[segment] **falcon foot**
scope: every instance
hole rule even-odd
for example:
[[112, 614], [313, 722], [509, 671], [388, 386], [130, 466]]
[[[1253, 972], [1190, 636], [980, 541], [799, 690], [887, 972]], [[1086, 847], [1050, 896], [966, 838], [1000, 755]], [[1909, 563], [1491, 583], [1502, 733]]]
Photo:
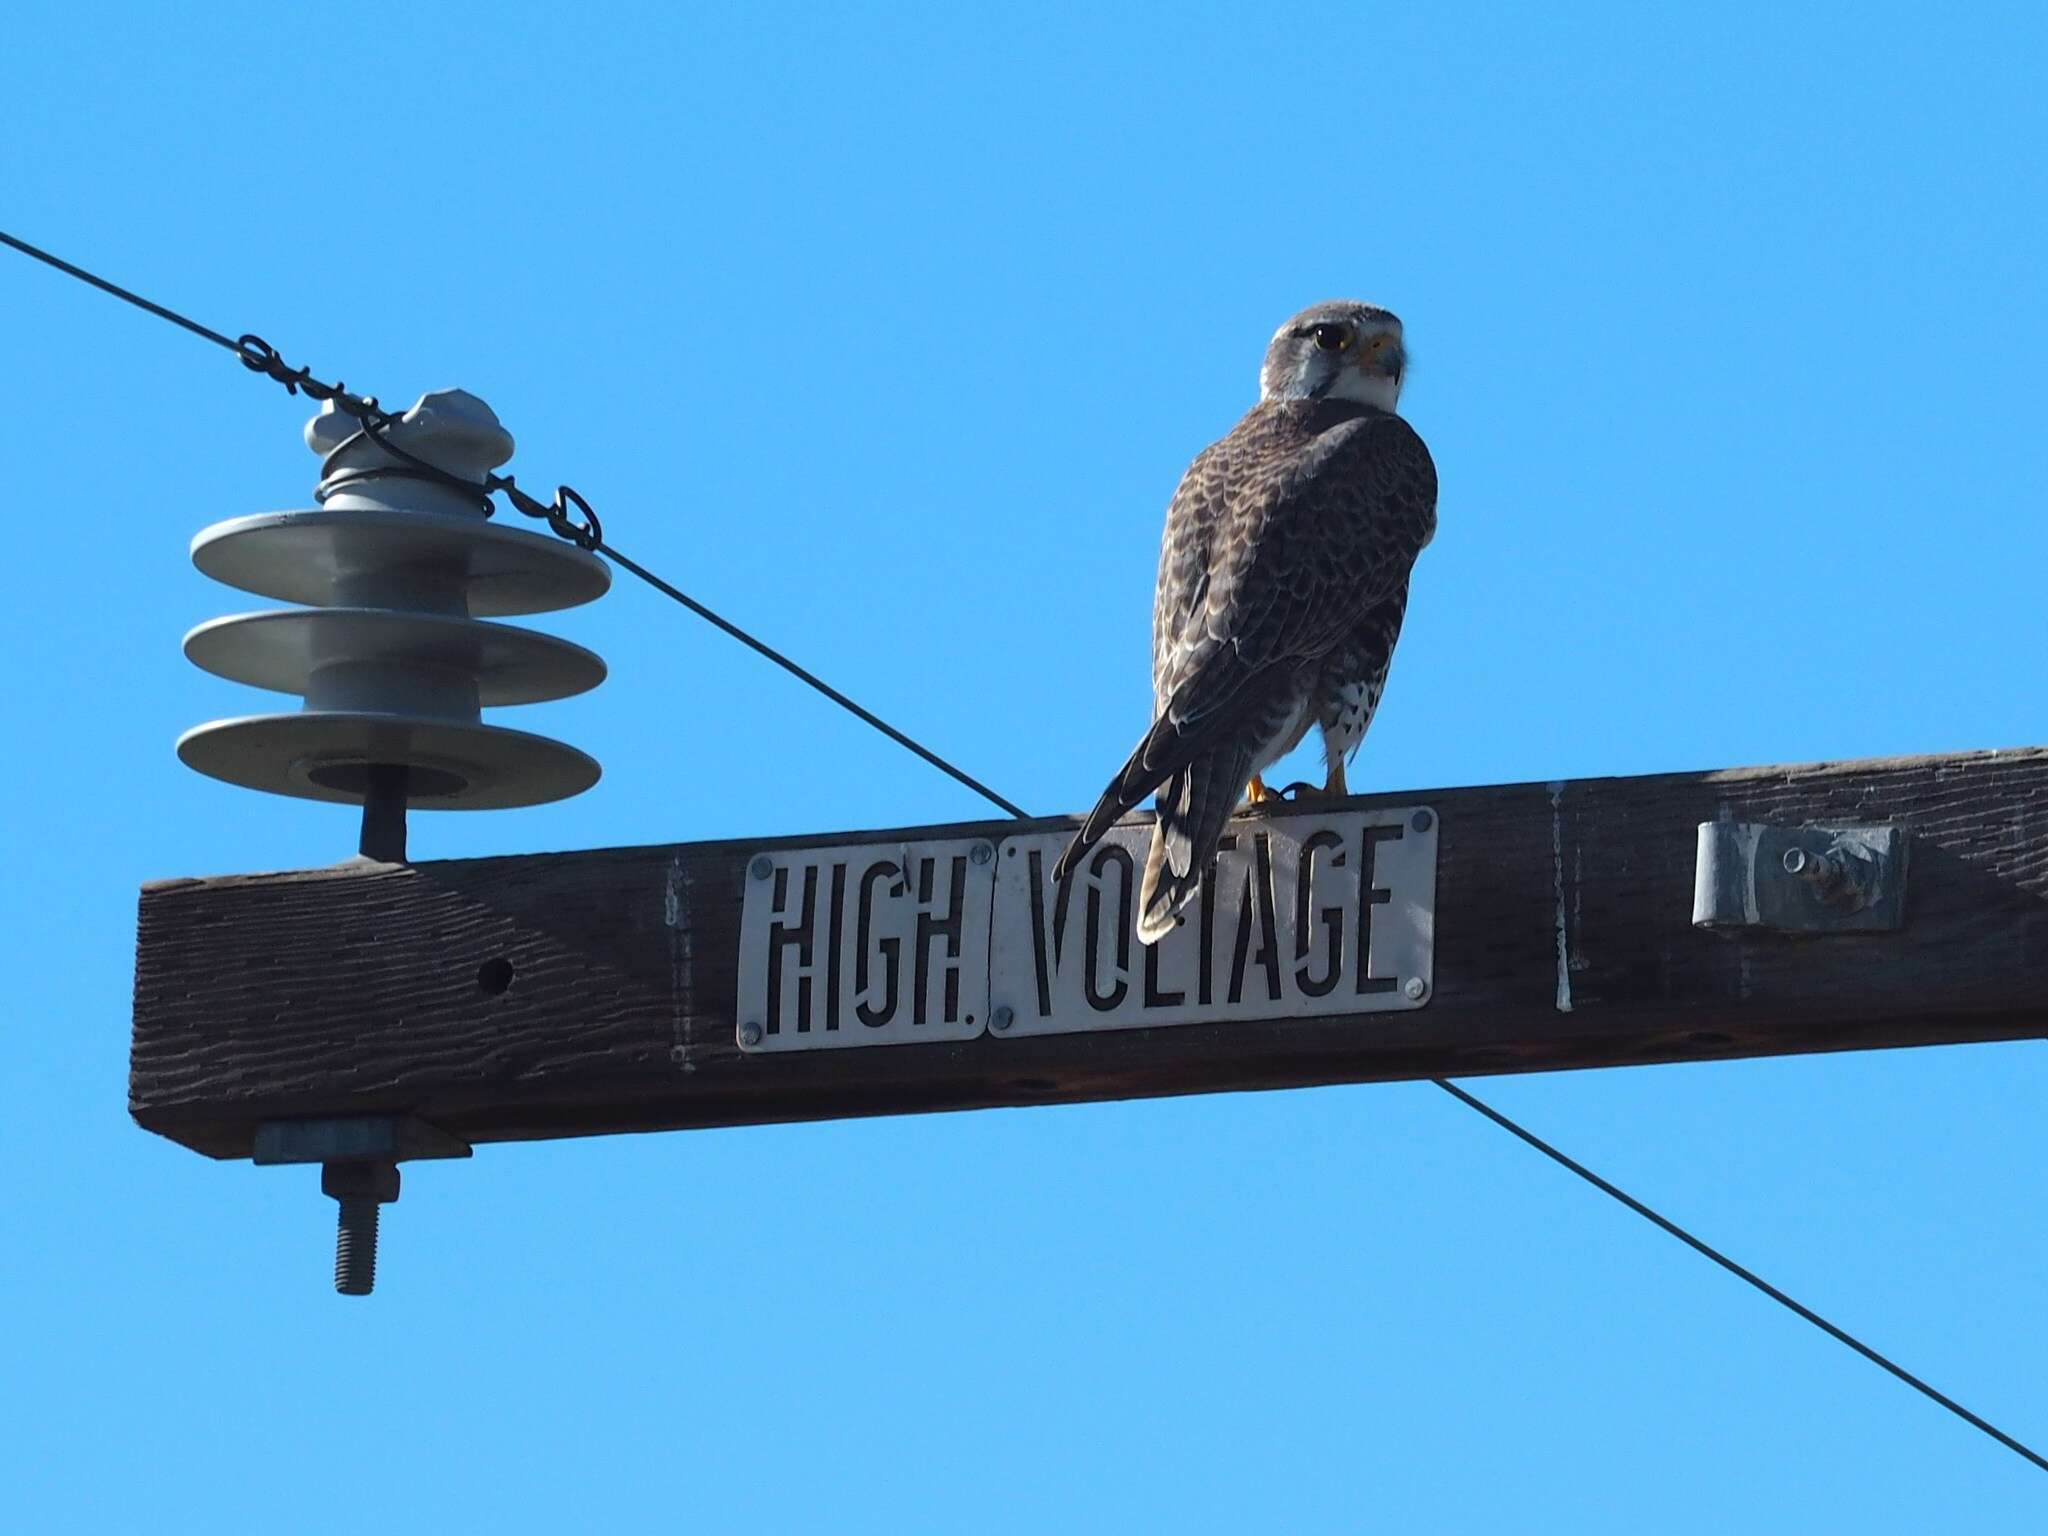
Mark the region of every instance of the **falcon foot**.
[[1342, 765], [1333, 768], [1327, 781], [1320, 786], [1304, 781], [1296, 781], [1277, 791], [1255, 779], [1250, 803], [1255, 808], [1279, 808], [1307, 806], [1347, 798], [1349, 791]]
[[1245, 809], [1252, 812], [1273, 813], [1320, 801], [1326, 797], [1325, 790], [1305, 782], [1297, 782], [1277, 790], [1256, 778], [1249, 787]]

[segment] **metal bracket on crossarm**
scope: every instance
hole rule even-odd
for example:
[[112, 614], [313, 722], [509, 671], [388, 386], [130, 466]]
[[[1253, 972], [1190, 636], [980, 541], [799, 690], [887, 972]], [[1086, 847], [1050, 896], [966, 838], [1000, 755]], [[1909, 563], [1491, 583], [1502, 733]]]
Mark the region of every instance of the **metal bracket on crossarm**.
[[1898, 930], [1903, 925], [1908, 836], [1896, 825], [1813, 825], [1793, 827], [1718, 821], [1699, 824], [1693, 917], [1695, 927], [1720, 930], [1752, 930], [1798, 935]]

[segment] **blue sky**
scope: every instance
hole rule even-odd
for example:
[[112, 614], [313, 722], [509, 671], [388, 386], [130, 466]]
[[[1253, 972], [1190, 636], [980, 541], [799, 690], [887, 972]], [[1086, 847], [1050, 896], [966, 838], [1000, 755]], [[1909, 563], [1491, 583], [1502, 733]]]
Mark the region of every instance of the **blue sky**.
[[[2048, 22], [2032, 7], [1470, 6], [1039, 8], [44, 6], [14, 9], [0, 66], [5, 227], [390, 402], [453, 384], [486, 396], [516, 435], [522, 483], [577, 485], [621, 548], [771, 638], [1034, 810], [1083, 810], [1146, 721], [1148, 604], [1159, 518], [1179, 468], [1246, 408], [1271, 328], [1312, 299], [1358, 295], [1401, 312], [1416, 360], [1405, 407], [1438, 457], [1444, 496], [1387, 699], [1352, 783], [1381, 790], [2023, 745], [2042, 740], [2044, 118]], [[192, 572], [184, 545], [206, 522], [309, 501], [302, 405], [186, 336], [0, 252], [14, 598], [0, 610], [17, 747], [5, 756], [12, 1065], [0, 1082], [10, 1241], [0, 1251], [0, 1484], [22, 1529], [757, 1529], [2031, 1532], [2048, 1516], [2048, 1479], [1420, 1084], [502, 1147], [408, 1172], [369, 1304], [327, 1290], [331, 1210], [310, 1172], [212, 1164], [132, 1127], [124, 1103], [135, 889], [145, 878], [326, 864], [353, 851], [347, 812], [235, 792], [182, 770], [169, 749], [186, 725], [265, 704], [181, 660], [185, 627], [252, 604]], [[1486, 1096], [2023, 1438], [2043, 1443], [2047, 1053], [2032, 1044], [1492, 1080]], [[977, 801], [651, 594], [626, 583], [552, 626], [609, 658], [605, 688], [519, 719], [594, 753], [603, 784], [556, 808], [414, 821], [417, 858], [967, 820]]]

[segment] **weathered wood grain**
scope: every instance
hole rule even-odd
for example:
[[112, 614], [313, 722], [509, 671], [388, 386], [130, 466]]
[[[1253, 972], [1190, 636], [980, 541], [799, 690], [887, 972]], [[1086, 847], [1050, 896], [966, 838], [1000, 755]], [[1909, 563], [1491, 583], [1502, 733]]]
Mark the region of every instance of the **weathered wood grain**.
[[[735, 960], [745, 858], [765, 847], [1064, 828], [1065, 819], [388, 866], [356, 863], [324, 870], [153, 883], [141, 893], [130, 1108], [141, 1125], [215, 1157], [247, 1156], [259, 1122], [293, 1117], [407, 1113], [476, 1142], [1011, 1105], [2001, 1039], [2048, 1034], [2048, 749], [1364, 796], [1358, 805], [1432, 804], [1441, 817], [1435, 997], [1417, 1012], [748, 1057], [734, 1044]], [[1697, 823], [1721, 816], [1760, 822], [1898, 821], [1912, 832], [1906, 927], [1899, 933], [1807, 938], [1698, 932], [1689, 922]]]

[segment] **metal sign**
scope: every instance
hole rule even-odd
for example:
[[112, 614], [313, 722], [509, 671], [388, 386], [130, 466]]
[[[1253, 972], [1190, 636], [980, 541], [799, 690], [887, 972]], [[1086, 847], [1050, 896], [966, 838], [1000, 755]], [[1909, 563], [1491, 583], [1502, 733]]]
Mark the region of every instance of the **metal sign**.
[[744, 887], [738, 978], [738, 1041], [746, 1052], [770, 1052], [970, 1039], [983, 1033], [987, 1020], [988, 956], [994, 849], [987, 840], [959, 839], [911, 844], [861, 844], [764, 852], [750, 861]]
[[1432, 990], [1437, 824], [1431, 809], [1413, 808], [1245, 817], [1230, 823], [1212, 873], [1174, 931], [1150, 947], [1135, 936], [1136, 899], [1151, 829], [1137, 825], [1113, 830], [1062, 889], [1049, 879], [1069, 832], [903, 844], [867, 843], [761, 853], [747, 867], [738, 964], [738, 1044], [751, 1053], [964, 1040], [983, 1034], [1023, 1035], [1364, 1013], [1424, 1007]]
[[1038, 834], [1005, 840], [998, 853], [990, 994], [993, 1030], [1008, 1035], [1110, 1030], [1412, 1009], [1425, 1005], [1432, 989], [1437, 823], [1432, 810], [1410, 809], [1263, 816], [1233, 820], [1223, 839], [1218, 863], [1175, 930], [1151, 947], [1135, 937], [1136, 899], [1151, 829], [1139, 825], [1113, 830], [1062, 889], [1048, 879], [1068, 834]]

